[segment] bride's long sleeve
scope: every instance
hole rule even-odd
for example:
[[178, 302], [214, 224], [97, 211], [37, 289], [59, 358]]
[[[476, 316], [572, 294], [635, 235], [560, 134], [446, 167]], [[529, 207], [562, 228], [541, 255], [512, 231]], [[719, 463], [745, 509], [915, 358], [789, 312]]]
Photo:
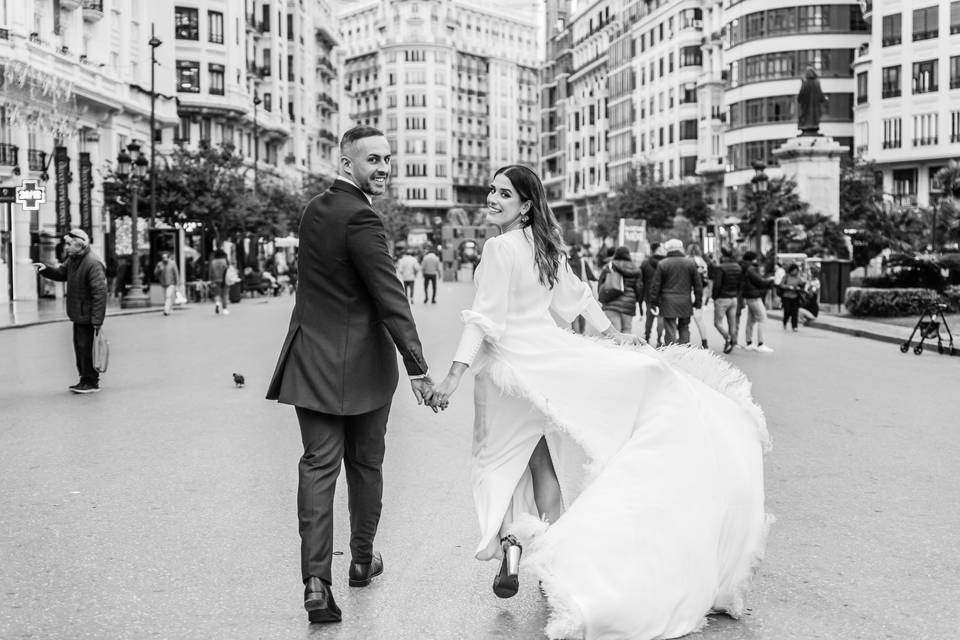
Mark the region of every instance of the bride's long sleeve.
[[611, 323], [592, 293], [589, 284], [576, 277], [570, 269], [565, 259], [562, 260], [558, 270], [558, 281], [554, 288], [554, 292], [551, 304], [552, 310], [564, 320], [569, 323], [581, 314], [593, 328], [601, 332], [610, 327]]
[[459, 344], [454, 356], [454, 361], [470, 365], [475, 358], [485, 337], [495, 343], [501, 336], [506, 326], [506, 317], [508, 306], [508, 292], [514, 261], [510, 247], [498, 238], [492, 238], [485, 243], [481, 263], [478, 267], [477, 280], [477, 289], [471, 309], [462, 312], [461, 317], [465, 325]]

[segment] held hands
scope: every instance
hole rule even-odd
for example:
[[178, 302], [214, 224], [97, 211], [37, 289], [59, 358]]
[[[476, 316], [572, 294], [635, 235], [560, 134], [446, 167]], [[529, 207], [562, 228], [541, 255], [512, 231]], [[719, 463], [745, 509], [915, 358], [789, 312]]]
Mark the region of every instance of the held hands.
[[425, 403], [433, 409], [436, 414], [437, 408], [430, 404], [434, 391], [434, 384], [432, 380], [429, 376], [410, 380], [413, 393], [419, 406]]
[[428, 405], [436, 412], [438, 409], [443, 410], [448, 407], [450, 397], [458, 388], [463, 375], [468, 367], [465, 363], [454, 361], [451, 366], [449, 373], [441, 383], [434, 388], [432, 398], [428, 401]]

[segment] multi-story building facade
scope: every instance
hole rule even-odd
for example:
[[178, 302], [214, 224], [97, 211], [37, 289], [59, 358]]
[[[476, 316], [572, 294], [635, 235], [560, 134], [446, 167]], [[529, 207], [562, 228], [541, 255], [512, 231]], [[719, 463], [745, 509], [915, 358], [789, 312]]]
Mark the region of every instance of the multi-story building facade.
[[[38, 279], [30, 262], [36, 260], [53, 261], [60, 234], [72, 226], [80, 226], [89, 232], [98, 253], [103, 254], [110, 227], [102, 190], [103, 171], [129, 142], [139, 141], [145, 154], [149, 152], [151, 99], [150, 94], [151, 49], [148, 43], [153, 32], [163, 44], [155, 49], [158, 71], [174, 69], [174, 28], [170, 4], [162, 3], [133, 3], [104, 0], [30, 0], [0, 3], [0, 186], [16, 187], [28, 180], [45, 189], [46, 199], [32, 212], [19, 203], [0, 203], [0, 299], [32, 300], [52, 285]], [[174, 74], [159, 72], [156, 79], [156, 127], [172, 129], [177, 123]]]
[[379, 0], [352, 6], [339, 16], [344, 47], [345, 110], [352, 124], [369, 124], [385, 131], [394, 154], [391, 191], [403, 204], [421, 212], [441, 212], [453, 206], [481, 205], [493, 170], [505, 164], [522, 163], [534, 166], [538, 158], [537, 49], [535, 24], [504, 13], [451, 0], [398, 3]]
[[[50, 293], [52, 285], [36, 277], [31, 261], [53, 260], [55, 248], [67, 225], [87, 228], [99, 253], [108, 259], [118, 238], [104, 202], [102, 176], [128, 142], [139, 142], [143, 154], [166, 154], [176, 145], [232, 143], [250, 165], [259, 155], [258, 172], [296, 181], [307, 172], [332, 174], [335, 170], [338, 121], [337, 25], [328, 0], [245, 0], [159, 0], [152, 2], [122, 2], [118, 0], [29, 0], [0, 3], [0, 186], [16, 187], [24, 180], [37, 180], [48, 197], [33, 213], [16, 204], [0, 203], [0, 298], [31, 299]], [[153, 138], [150, 131], [151, 79], [155, 88]], [[151, 40], [154, 36], [155, 75], [151, 78]]]
[[821, 89], [829, 100], [822, 118], [821, 132], [849, 148], [853, 147], [853, 108], [854, 82], [852, 64], [857, 50], [869, 36], [860, 5], [856, 0], [825, 2], [821, 0], [791, 0], [773, 6], [765, 0], [745, 0], [723, 7], [726, 38], [723, 63], [727, 73], [725, 96], [726, 127], [724, 137], [727, 164], [724, 178], [728, 211], [740, 209], [741, 191], [754, 175], [753, 162], [760, 161], [773, 168], [766, 172], [774, 178], [778, 173], [773, 150], [798, 134], [796, 97], [806, 68], [813, 67], [820, 77]]
[[306, 3], [289, 0], [246, 0], [245, 4], [228, 0], [195, 0], [171, 7], [176, 27], [176, 84], [180, 120], [173, 141], [190, 147], [199, 144], [231, 144], [260, 175], [272, 175], [295, 180], [305, 173], [332, 174], [335, 170], [337, 72], [331, 56], [337, 44], [335, 18], [327, 0], [312, 0]]
[[960, 152], [960, 1], [940, 0], [909, 2], [890, 0], [875, 0], [866, 15], [872, 26], [870, 41], [860, 49], [854, 67], [856, 75], [855, 150], [860, 159], [872, 163], [882, 175], [883, 191], [887, 199], [902, 205], [928, 206], [936, 203], [935, 174]]
[[567, 226], [574, 227], [572, 207], [565, 197], [565, 183], [567, 172], [567, 117], [568, 79], [572, 66], [571, 36], [567, 26], [570, 15], [570, 0], [547, 0], [546, 7], [545, 61], [540, 71], [540, 115], [541, 119], [540, 158], [540, 173], [550, 205], [557, 216]]

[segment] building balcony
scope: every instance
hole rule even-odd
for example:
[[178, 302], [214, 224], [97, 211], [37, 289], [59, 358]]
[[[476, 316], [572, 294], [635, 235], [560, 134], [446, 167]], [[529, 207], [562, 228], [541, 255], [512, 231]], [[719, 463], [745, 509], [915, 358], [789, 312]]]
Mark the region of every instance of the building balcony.
[[32, 149], [28, 149], [28, 170], [37, 172], [42, 171], [46, 168], [46, 152], [42, 150], [30, 148]]
[[103, 6], [102, 0], [83, 0], [83, 17], [86, 22], [96, 22], [100, 20], [104, 17]]
[[0, 143], [0, 166], [18, 166], [18, 154], [19, 148], [15, 145], [7, 143]]
[[9, 30], [4, 28], [0, 28], [0, 40], [8, 40], [10, 39], [10, 35]]

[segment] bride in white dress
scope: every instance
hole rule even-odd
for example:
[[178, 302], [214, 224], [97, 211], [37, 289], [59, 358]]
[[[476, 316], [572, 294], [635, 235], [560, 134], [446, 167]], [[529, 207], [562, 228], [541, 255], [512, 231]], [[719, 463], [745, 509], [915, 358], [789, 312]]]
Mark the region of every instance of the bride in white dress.
[[[768, 524], [764, 509], [762, 455], [769, 442], [762, 413], [751, 400], [748, 381], [741, 374], [708, 351], [675, 346], [658, 352], [636, 337], [614, 331], [588, 287], [567, 268], [560, 231], [537, 175], [527, 168], [513, 164], [496, 172], [487, 199], [489, 223], [499, 226], [502, 234], [486, 241], [476, 275], [476, 294], [471, 310], [462, 312], [465, 328], [448, 376], [437, 386], [430, 404], [445, 409], [468, 366], [476, 372], [472, 481], [481, 534], [476, 556], [482, 560], [503, 559], [493, 587], [499, 597], [511, 597], [518, 589], [518, 562], [540, 579], [552, 612], [545, 632], [552, 638], [627, 639], [675, 638], [702, 628], [711, 610], [740, 616], [748, 584], [763, 554]], [[585, 457], [582, 482], [561, 488], [557, 472], [575, 452]], [[606, 339], [586, 338], [557, 326], [556, 316], [567, 326], [580, 314]]]

